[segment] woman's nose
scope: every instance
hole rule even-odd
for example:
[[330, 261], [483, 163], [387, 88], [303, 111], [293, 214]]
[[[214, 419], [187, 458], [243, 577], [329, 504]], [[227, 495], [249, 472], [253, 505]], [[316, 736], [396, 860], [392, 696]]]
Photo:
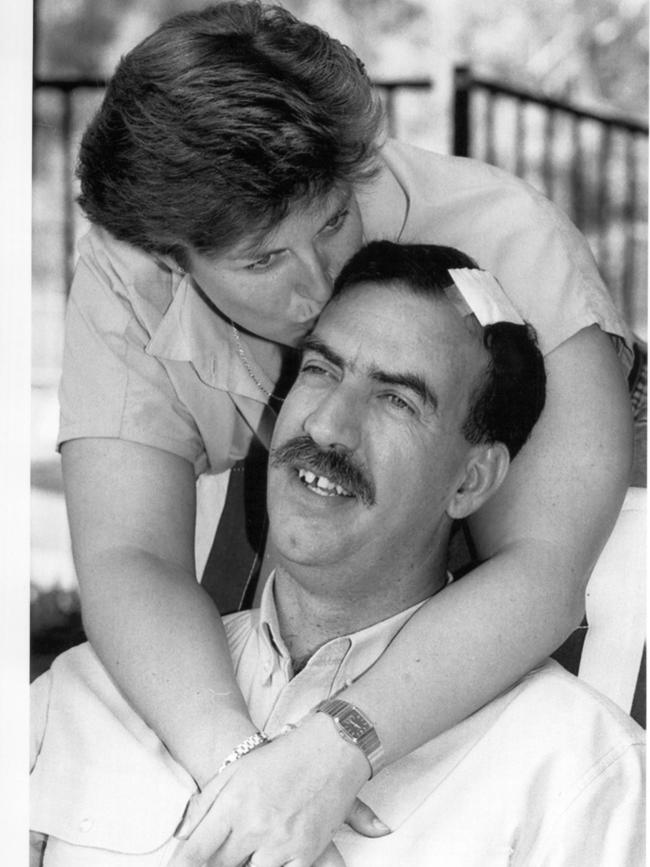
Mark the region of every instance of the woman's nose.
[[304, 287], [304, 294], [311, 300], [318, 302], [321, 306], [325, 305], [331, 296], [333, 287], [334, 277], [331, 272], [328, 258], [322, 253], [317, 250], [312, 250], [306, 259]]

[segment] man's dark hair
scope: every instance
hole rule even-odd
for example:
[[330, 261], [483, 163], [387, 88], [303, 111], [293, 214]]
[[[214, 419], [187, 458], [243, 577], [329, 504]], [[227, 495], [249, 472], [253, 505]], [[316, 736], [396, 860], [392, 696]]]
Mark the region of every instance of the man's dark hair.
[[188, 244], [202, 254], [216, 254], [247, 237], [259, 241], [294, 205], [302, 205], [333, 190], [338, 184], [362, 182], [376, 172], [377, 139], [383, 112], [361, 63], [351, 50], [316, 27], [300, 21], [284, 9], [255, 2], [225, 2], [172, 18], [122, 58], [109, 84], [102, 106], [82, 137], [77, 172], [81, 182], [80, 204], [90, 220], [109, 230], [113, 235], [150, 253], [172, 255], [185, 265]]
[[[501, 442], [506, 446], [512, 460], [525, 443], [544, 406], [546, 378], [543, 357], [537, 346], [535, 331], [531, 326], [500, 322], [482, 328], [483, 343], [491, 357], [485, 375], [472, 396], [470, 409], [461, 429], [467, 441], [473, 444]], [[479, 268], [470, 257], [454, 248], [432, 245], [398, 244], [386, 241], [377, 241], [369, 244], [354, 255], [343, 268], [335, 283], [332, 297], [342, 294], [347, 290], [362, 283], [393, 284], [398, 291], [408, 291], [422, 297], [441, 297], [446, 289], [454, 285], [448, 269]]]

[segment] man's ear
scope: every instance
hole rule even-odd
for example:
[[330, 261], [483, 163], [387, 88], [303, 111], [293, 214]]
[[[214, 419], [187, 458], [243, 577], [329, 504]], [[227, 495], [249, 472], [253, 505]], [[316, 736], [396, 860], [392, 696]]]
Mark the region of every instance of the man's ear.
[[504, 444], [498, 442], [490, 445], [481, 445], [474, 447], [467, 461], [463, 480], [451, 498], [447, 508], [447, 514], [453, 519], [462, 519], [477, 511], [496, 491], [500, 486], [508, 471], [510, 460], [508, 450]]

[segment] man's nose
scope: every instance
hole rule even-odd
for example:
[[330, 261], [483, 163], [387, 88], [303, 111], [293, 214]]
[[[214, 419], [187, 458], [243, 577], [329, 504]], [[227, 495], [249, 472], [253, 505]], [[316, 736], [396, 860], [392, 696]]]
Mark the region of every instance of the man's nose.
[[310, 435], [317, 444], [323, 448], [343, 449], [349, 451], [355, 451], [361, 443], [362, 399], [352, 390], [340, 384], [337, 388], [327, 394], [305, 419], [303, 426], [306, 433]]

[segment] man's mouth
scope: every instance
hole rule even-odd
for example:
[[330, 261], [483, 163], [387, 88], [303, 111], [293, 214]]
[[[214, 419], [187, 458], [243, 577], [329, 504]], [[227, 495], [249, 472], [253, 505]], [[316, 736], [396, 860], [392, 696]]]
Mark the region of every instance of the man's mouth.
[[343, 497], [357, 500], [368, 507], [375, 504], [375, 490], [372, 480], [367, 471], [356, 463], [353, 457], [346, 452], [333, 449], [322, 449], [306, 434], [291, 439], [271, 451], [271, 466], [276, 468], [283, 466], [296, 473], [299, 481], [311, 492], [323, 497]]
[[298, 477], [305, 486], [314, 493], [324, 497], [339, 496], [351, 498], [355, 495], [348, 491], [339, 484], [335, 483], [325, 476], [318, 475], [310, 470], [304, 469], [297, 469]]

